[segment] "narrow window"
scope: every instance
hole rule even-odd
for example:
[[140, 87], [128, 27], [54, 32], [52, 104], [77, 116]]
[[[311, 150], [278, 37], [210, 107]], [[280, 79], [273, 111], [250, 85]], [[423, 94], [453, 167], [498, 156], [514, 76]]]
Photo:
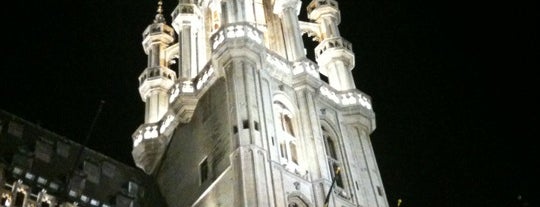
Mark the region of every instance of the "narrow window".
[[331, 170], [331, 174], [336, 183], [337, 187], [344, 188], [343, 178], [342, 173], [343, 175], [343, 169], [340, 169], [339, 173], [337, 175], [336, 172], [338, 168], [340, 168], [341, 163], [339, 158], [338, 155], [338, 148], [336, 148], [335, 139], [331, 136], [329, 131], [324, 127], [322, 127], [323, 136], [328, 160], [329, 168]]
[[259, 123], [256, 121], [254, 121], [254, 126], [255, 130], [259, 131], [257, 130], [259, 130]]
[[326, 142], [327, 142], [326, 146], [327, 150], [327, 155], [336, 160], [337, 160], [337, 155], [335, 146], [334, 142], [331, 137], [327, 136], [325, 136]]
[[383, 195], [382, 190], [383, 189], [379, 186], [377, 186], [377, 191], [380, 197], [381, 196]]
[[295, 162], [293, 163], [298, 164], [297, 151], [295, 143], [291, 141], [289, 144], [290, 148], [291, 158], [292, 162]]
[[200, 172], [200, 182], [201, 184], [208, 180], [209, 176], [209, 167], [208, 162], [206, 157], [200, 164], [199, 168]]
[[280, 145], [280, 151], [281, 157], [285, 158], [286, 160], [287, 158], [287, 153], [286, 144], [283, 142], [281, 142]]
[[284, 131], [288, 133], [293, 136], [294, 136], [294, 134], [292, 122], [291, 118], [287, 114], [283, 114], [282, 121], [283, 126], [282, 126]]
[[335, 163], [333, 163], [332, 168], [333, 169], [332, 173], [335, 178], [336, 182], [335, 180], [336, 183], [335, 183], [338, 187], [343, 188], [344, 188], [343, 182], [341, 174], [341, 169], [338, 174], [335, 173], [339, 171], [337, 171], [339, 167], [339, 165]]
[[243, 123], [243, 129], [245, 129], [249, 128], [249, 121], [248, 120], [244, 120]]

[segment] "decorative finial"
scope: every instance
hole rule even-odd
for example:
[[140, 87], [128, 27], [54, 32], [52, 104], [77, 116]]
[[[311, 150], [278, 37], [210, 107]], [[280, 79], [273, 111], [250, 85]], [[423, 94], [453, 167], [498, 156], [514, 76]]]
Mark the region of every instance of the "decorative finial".
[[162, 14], [163, 9], [162, 8], [162, 4], [163, 4], [162, 0], [159, 0], [158, 3], [157, 13], [154, 20], [154, 23], [160, 23], [165, 22], [165, 19]]
[[162, 3], [163, 5], [162, 0], [159, 0], [158, 3], [158, 7], [157, 12], [158, 14], [162, 14]]

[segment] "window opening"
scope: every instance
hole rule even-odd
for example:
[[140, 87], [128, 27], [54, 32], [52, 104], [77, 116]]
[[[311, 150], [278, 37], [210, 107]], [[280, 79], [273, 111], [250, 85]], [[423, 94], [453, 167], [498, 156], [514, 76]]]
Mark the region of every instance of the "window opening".
[[25, 194], [21, 192], [17, 192], [15, 198], [16, 198], [14, 204], [15, 207], [22, 207], [24, 202]]
[[200, 167], [200, 180], [201, 184], [208, 180], [209, 176], [209, 167], [207, 158], [205, 158], [200, 164], [199, 169]]
[[343, 169], [340, 170], [340, 173], [336, 174], [337, 169], [341, 167], [341, 162], [338, 156], [338, 149], [335, 140], [330, 134], [325, 127], [321, 127], [323, 134], [326, 152], [328, 160], [329, 168], [331, 171], [332, 178], [336, 180], [336, 185], [341, 188], [344, 188], [344, 184], [342, 175], [343, 173]]

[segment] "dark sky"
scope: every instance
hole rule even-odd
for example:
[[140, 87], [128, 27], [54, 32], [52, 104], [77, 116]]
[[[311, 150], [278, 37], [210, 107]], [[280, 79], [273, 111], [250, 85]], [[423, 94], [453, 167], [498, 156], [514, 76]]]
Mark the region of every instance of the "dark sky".
[[[502, 3], [376, 0], [341, 0], [339, 5], [342, 10], [341, 35], [352, 42], [356, 56], [355, 79], [357, 88], [372, 96], [378, 127], [372, 135], [373, 145], [389, 202], [395, 207], [398, 198], [403, 199], [402, 207], [444, 207], [485, 206], [496, 207], [519, 206], [518, 195], [531, 206], [538, 206], [538, 180], [539, 170], [537, 137], [539, 97], [535, 86], [540, 80], [535, 73], [539, 69], [538, 22], [534, 17], [537, 7], [529, 2]], [[155, 16], [156, 2], [139, 0], [43, 1], [12, 1], [2, 8], [4, 41], [3, 64], [0, 74], [1, 97], [0, 108], [76, 141], [83, 142], [91, 131], [89, 147], [132, 165], [131, 152], [131, 134], [143, 121], [144, 107], [137, 90], [137, 77], [146, 66], [146, 57], [141, 46], [142, 32]], [[170, 13], [177, 1], [165, 0], [165, 16], [170, 23]], [[101, 100], [105, 101], [93, 131], [89, 130]]]

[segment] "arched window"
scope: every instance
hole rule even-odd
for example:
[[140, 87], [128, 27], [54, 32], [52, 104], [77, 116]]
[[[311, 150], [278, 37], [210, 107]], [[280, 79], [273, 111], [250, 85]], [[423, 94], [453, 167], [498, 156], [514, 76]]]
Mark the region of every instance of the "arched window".
[[335, 145], [333, 140], [328, 134], [324, 134], [326, 135], [323, 135], [325, 139], [325, 147], [327, 151], [327, 155], [336, 160], [337, 160], [337, 155]]
[[289, 202], [288, 207], [298, 207], [300, 206], [296, 203], [290, 203]]
[[280, 155], [280, 159], [282, 164], [286, 165], [289, 170], [299, 170], [299, 158], [298, 143], [296, 135], [295, 125], [294, 121], [295, 117], [293, 111], [289, 105], [285, 104], [281, 101], [277, 100], [273, 102], [274, 108], [274, 113], [276, 130], [276, 134], [278, 142], [278, 150]]
[[309, 206], [303, 199], [298, 196], [293, 196], [288, 198], [288, 203], [287, 207], [309, 207]]
[[295, 136], [292, 124], [292, 122], [291, 118], [289, 114], [280, 114], [282, 115], [281, 120], [282, 118], [282, 129], [293, 136]]
[[288, 133], [292, 136], [295, 136], [294, 130], [292, 122], [292, 117], [291, 119], [292, 114], [291, 112], [283, 103], [276, 101], [274, 103], [277, 114], [277, 118], [279, 122], [280, 130]]
[[[337, 140], [335, 140], [335, 135], [331, 133], [330, 132], [325, 126], [321, 127], [323, 133], [323, 137], [325, 145], [326, 153], [328, 161], [328, 166], [331, 172], [332, 178], [336, 180], [336, 186], [342, 188], [344, 188], [343, 178], [342, 173], [343, 175], [343, 170], [341, 166], [342, 164], [340, 159], [338, 155], [339, 149], [337, 144]], [[340, 169], [340, 173], [336, 174], [336, 173], [339, 167]]]

